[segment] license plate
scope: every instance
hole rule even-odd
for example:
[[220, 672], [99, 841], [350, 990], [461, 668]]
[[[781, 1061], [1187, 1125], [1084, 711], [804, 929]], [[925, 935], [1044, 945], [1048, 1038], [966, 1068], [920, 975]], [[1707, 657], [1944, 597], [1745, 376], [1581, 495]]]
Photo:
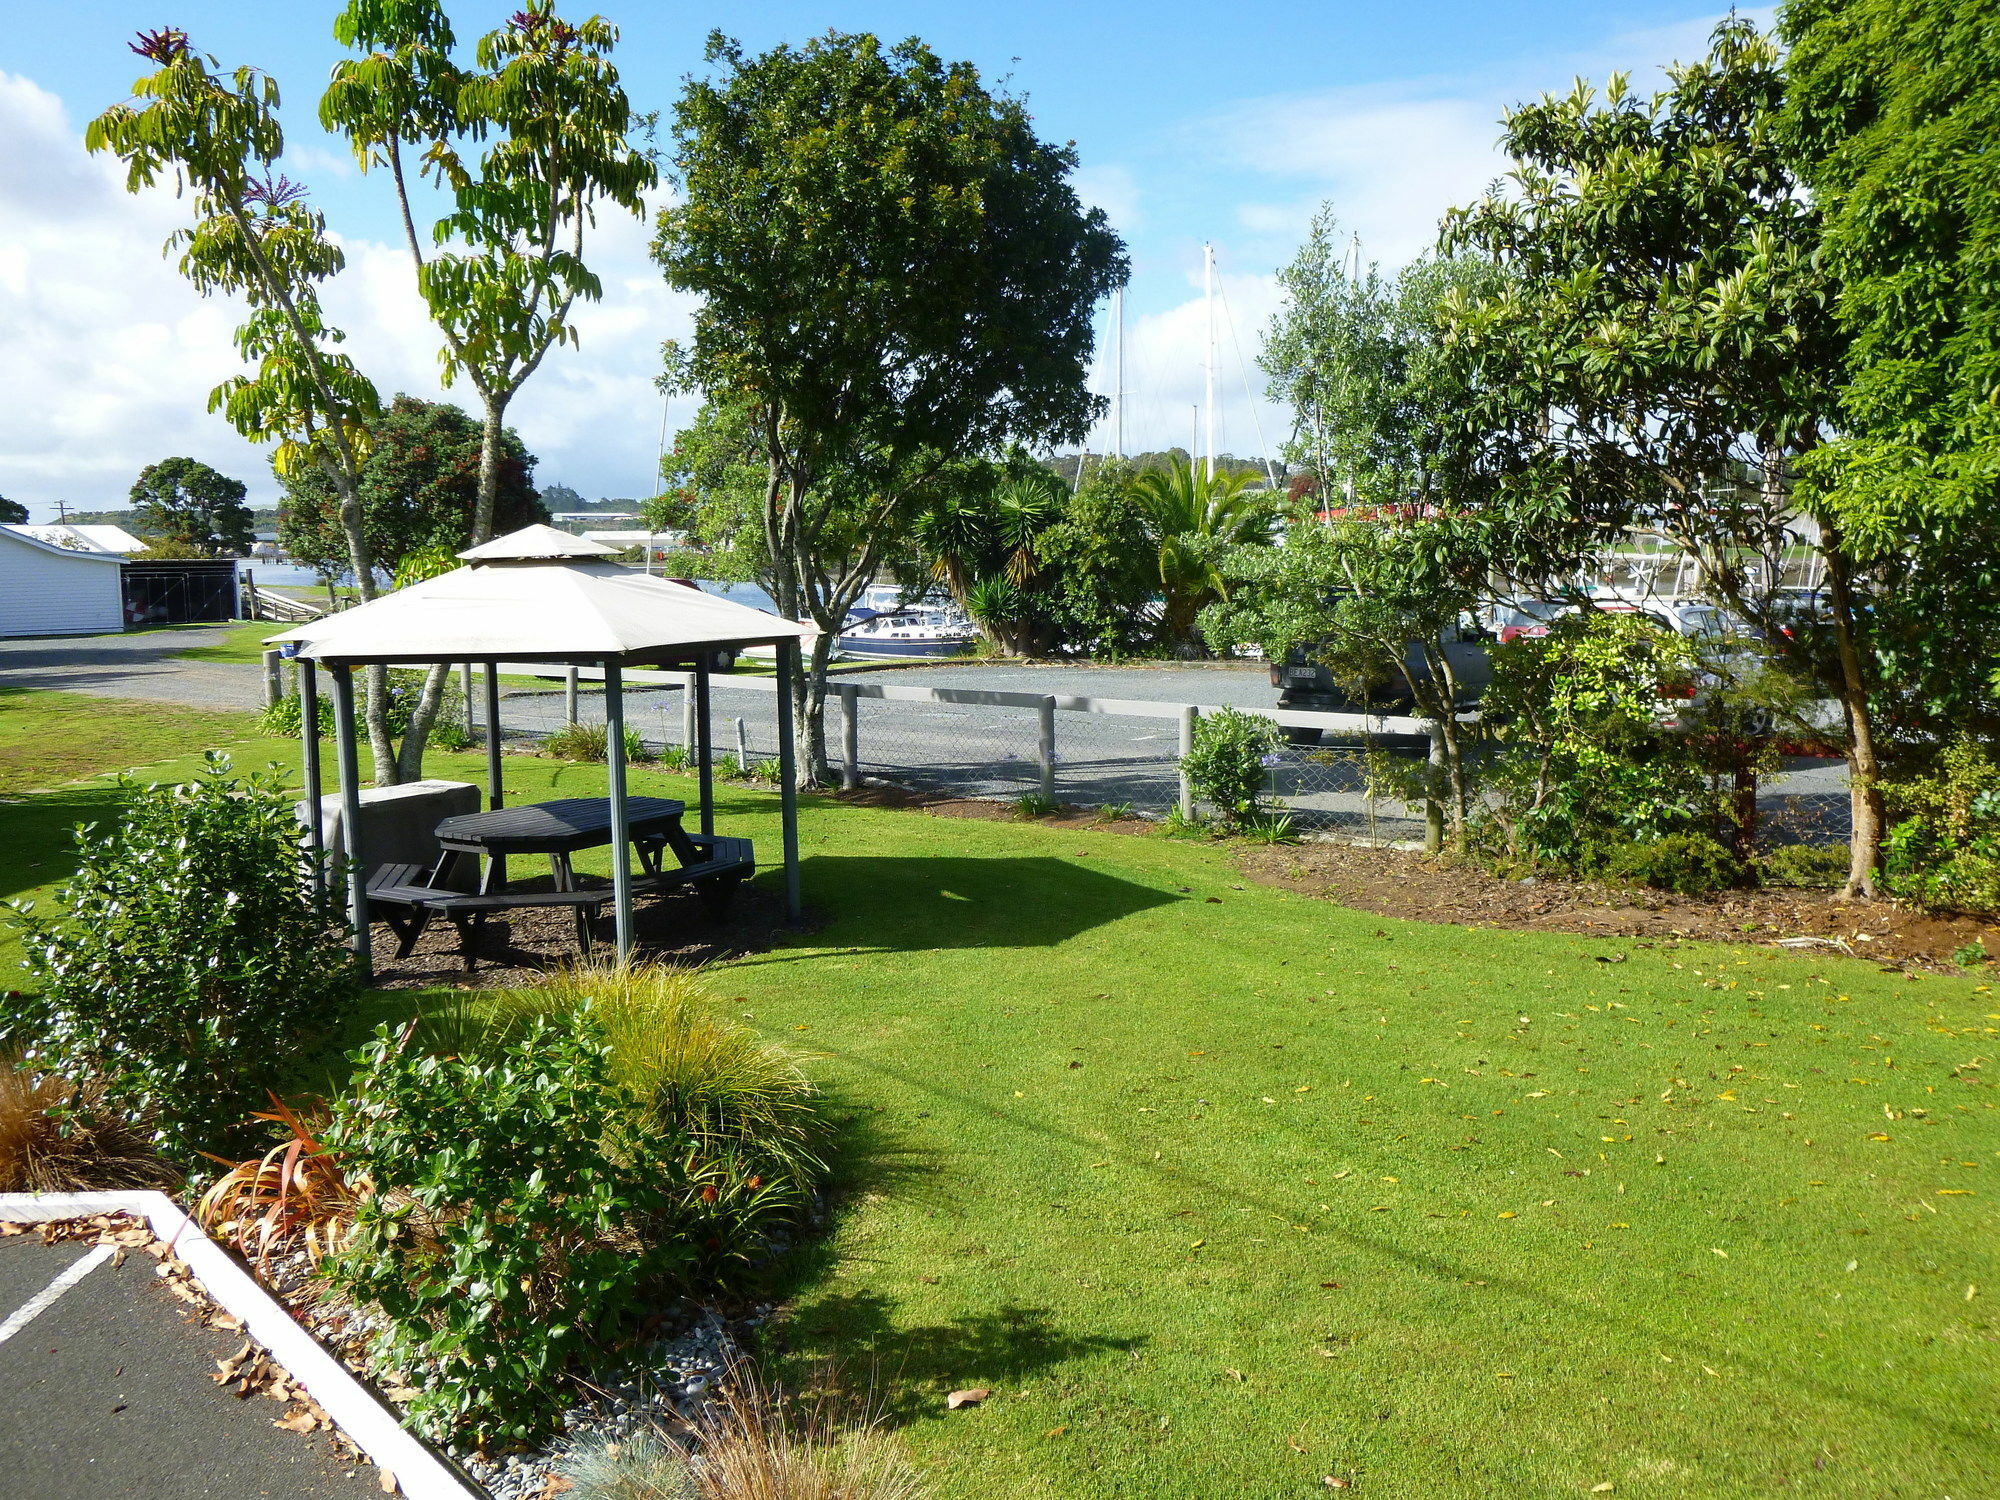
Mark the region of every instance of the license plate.
[[1313, 668], [1292, 668], [1285, 671], [1287, 680], [1297, 682], [1307, 682], [1315, 680], [1318, 674]]

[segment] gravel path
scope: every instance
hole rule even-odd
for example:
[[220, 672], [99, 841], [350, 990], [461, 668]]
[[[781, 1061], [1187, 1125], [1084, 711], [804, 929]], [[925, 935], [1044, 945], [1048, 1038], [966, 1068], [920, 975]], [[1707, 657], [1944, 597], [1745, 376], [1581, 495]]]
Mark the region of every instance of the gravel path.
[[252, 665], [184, 660], [181, 652], [223, 642], [232, 626], [203, 626], [99, 636], [15, 638], [0, 641], [0, 684], [117, 698], [159, 701], [206, 708], [260, 709], [263, 703], [261, 670]]

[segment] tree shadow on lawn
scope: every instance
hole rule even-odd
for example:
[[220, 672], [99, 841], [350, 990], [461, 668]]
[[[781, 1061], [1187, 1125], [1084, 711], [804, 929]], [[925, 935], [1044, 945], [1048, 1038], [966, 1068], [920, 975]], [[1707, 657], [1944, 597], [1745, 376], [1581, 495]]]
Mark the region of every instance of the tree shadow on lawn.
[[886, 1424], [902, 1425], [941, 1414], [948, 1394], [957, 1389], [1017, 1385], [1034, 1374], [1097, 1352], [1138, 1350], [1148, 1341], [1145, 1334], [1118, 1336], [1068, 1331], [1055, 1325], [1047, 1308], [1009, 1304], [932, 1323], [904, 1325], [896, 1320], [897, 1303], [878, 1293], [859, 1292], [820, 1299], [777, 1332], [784, 1353], [813, 1367], [830, 1367], [834, 1381], [846, 1384], [866, 1375], [868, 1410]]
[[[1064, 859], [1044, 856], [977, 858], [940, 855], [899, 857], [815, 856], [803, 862], [801, 874], [811, 901], [842, 948], [885, 951], [948, 948], [1051, 947], [1084, 932], [1184, 898]], [[763, 961], [781, 961], [794, 956], [780, 952]]]
[[57, 882], [73, 874], [78, 859], [74, 830], [80, 824], [118, 822], [131, 793], [113, 782], [104, 781], [35, 794], [15, 802], [0, 800], [0, 900]]

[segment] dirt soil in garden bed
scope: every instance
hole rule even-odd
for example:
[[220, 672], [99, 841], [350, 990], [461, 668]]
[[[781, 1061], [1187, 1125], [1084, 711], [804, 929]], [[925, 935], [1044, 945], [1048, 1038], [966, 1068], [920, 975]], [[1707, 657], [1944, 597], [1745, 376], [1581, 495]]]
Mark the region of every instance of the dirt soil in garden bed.
[[[384, 923], [373, 928], [377, 988], [514, 988], [532, 986], [547, 971], [579, 958], [574, 915], [568, 908], [521, 908], [487, 919], [477, 939], [477, 969], [467, 974], [460, 954], [458, 932], [447, 919], [432, 920], [407, 958], [395, 958], [397, 939]], [[747, 882], [736, 894], [726, 915], [718, 919], [693, 893], [635, 897], [635, 958], [692, 966], [766, 950], [785, 921], [782, 894]], [[593, 957], [608, 961], [615, 953], [613, 918], [609, 905], [593, 927]]]
[[2000, 953], [2000, 927], [1973, 918], [1928, 916], [1887, 902], [1838, 900], [1831, 892], [1786, 888], [1726, 892], [1698, 897], [1539, 878], [1531, 882], [1503, 879], [1474, 867], [1445, 863], [1417, 852], [1327, 843], [1240, 850], [1238, 863], [1253, 878], [1384, 916], [1436, 923], [1575, 933], [1584, 936], [1741, 942], [1846, 952], [1901, 967], [1957, 971], [1951, 954], [1978, 938], [1990, 952]]
[[[1414, 851], [1315, 841], [1290, 846], [1237, 848], [1238, 865], [1252, 878], [1383, 916], [1442, 924], [1563, 932], [1586, 936], [1736, 942], [1844, 952], [1903, 968], [1958, 972], [1952, 955], [1976, 939], [2000, 956], [2000, 927], [1977, 918], [1929, 915], [1883, 901], [1843, 901], [1826, 891], [1779, 887], [1694, 896], [1543, 878], [1528, 882], [1505, 879], [1468, 865], [1453, 865]], [[935, 816], [1014, 821], [1012, 804], [989, 799], [952, 798], [894, 786], [869, 786], [841, 796], [856, 805], [923, 811]], [[1158, 833], [1159, 823], [1139, 818], [1100, 820], [1093, 810], [1066, 807], [1055, 816], [1033, 820], [1040, 826], [1131, 834]]]

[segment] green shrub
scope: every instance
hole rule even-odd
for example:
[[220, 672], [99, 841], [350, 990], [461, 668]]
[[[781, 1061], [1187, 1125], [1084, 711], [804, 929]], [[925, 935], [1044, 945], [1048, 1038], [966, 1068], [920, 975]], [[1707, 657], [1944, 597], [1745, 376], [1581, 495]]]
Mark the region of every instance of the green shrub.
[[1892, 895], [1923, 908], [2000, 917], [2000, 766], [1983, 746], [1966, 739], [1943, 748], [1926, 772], [1884, 786], [1894, 824], [1884, 843], [1883, 884]]
[[[1658, 703], [1664, 684], [1696, 673], [1700, 665], [1692, 643], [1639, 617], [1586, 612], [1559, 620], [1545, 638], [1523, 638], [1492, 648], [1493, 680], [1481, 706], [1488, 723], [1502, 727], [1506, 748], [1484, 768], [1483, 779], [1495, 798], [1483, 805], [1474, 834], [1474, 845], [1538, 868], [1588, 875], [1616, 858], [1628, 858], [1636, 871], [1650, 859], [1673, 860], [1664, 850], [1650, 856], [1625, 850], [1690, 836], [1710, 843], [1730, 826], [1731, 802], [1711, 774], [1717, 744], [1741, 742], [1710, 725], [1685, 733], [1662, 725]], [[1675, 844], [1683, 853], [1700, 846]]]
[[42, 981], [40, 993], [13, 998], [0, 1026], [30, 1066], [76, 1080], [101, 1082], [107, 1103], [130, 1121], [147, 1123], [163, 1153], [187, 1163], [202, 1151], [224, 1151], [246, 1117], [317, 1047], [355, 995], [359, 984], [335, 880], [315, 898], [291, 798], [276, 774], [233, 775], [228, 757], [210, 751], [205, 770], [192, 782], [139, 789], [120, 824], [79, 829], [77, 870], [55, 893], [64, 915], [42, 917], [17, 904], [27, 965]]
[[[473, 739], [464, 726], [464, 700], [455, 674], [446, 675], [429, 742], [445, 750], [463, 749]], [[391, 735], [401, 736], [407, 729], [428, 672], [421, 670], [395, 669], [388, 672], [386, 724]], [[281, 698], [261, 715], [261, 728], [271, 736], [296, 737], [300, 734], [301, 700], [295, 693]], [[334, 737], [334, 710], [330, 691], [323, 680], [315, 704], [321, 739]], [[357, 682], [357, 733], [363, 733], [359, 722], [361, 682]]]
[[[608, 760], [609, 730], [607, 725], [600, 723], [581, 724], [572, 722], [544, 736], [542, 748], [554, 756], [573, 761], [602, 763]], [[623, 734], [627, 762], [635, 762], [648, 758], [640, 736], [635, 729], [627, 727]]]
[[412, 1423], [433, 1439], [503, 1444], [537, 1441], [553, 1430], [571, 1397], [564, 1377], [596, 1346], [615, 1342], [689, 1263], [686, 1235], [672, 1209], [687, 1189], [679, 1166], [686, 1142], [641, 1131], [613, 1079], [611, 1049], [602, 1030], [581, 1017], [532, 1018], [484, 1055], [441, 1057], [405, 1045], [386, 1025], [360, 1053], [351, 1098], [335, 1102], [325, 1140], [350, 1178], [367, 1177], [374, 1190], [357, 1208], [353, 1238], [325, 1267], [333, 1284], [384, 1315], [368, 1347], [375, 1374], [415, 1387], [407, 1408]]
[[1236, 830], [1258, 814], [1270, 767], [1277, 763], [1281, 734], [1271, 721], [1231, 708], [1221, 708], [1196, 720], [1192, 748], [1180, 763], [1197, 799], [1212, 805], [1226, 828]]
[[1602, 860], [1601, 875], [1609, 883], [1647, 886], [1683, 894], [1705, 894], [1733, 886], [1742, 879], [1742, 866], [1733, 852], [1714, 838], [1702, 833], [1671, 833], [1656, 839], [1630, 842], [1610, 849]]
[[1847, 845], [1827, 845], [1785, 844], [1766, 850], [1757, 860], [1758, 874], [1765, 885], [1810, 888], [1835, 888], [1844, 884], [1850, 866], [1850, 852]]
[[1238, 835], [1252, 842], [1273, 846], [1295, 844], [1300, 842], [1293, 815], [1287, 813], [1279, 814], [1259, 813], [1245, 820], [1238, 830]]
[[1038, 792], [1025, 794], [1013, 800], [1011, 810], [1014, 817], [1024, 820], [1031, 820], [1054, 816], [1061, 812], [1061, 805], [1055, 798]]

